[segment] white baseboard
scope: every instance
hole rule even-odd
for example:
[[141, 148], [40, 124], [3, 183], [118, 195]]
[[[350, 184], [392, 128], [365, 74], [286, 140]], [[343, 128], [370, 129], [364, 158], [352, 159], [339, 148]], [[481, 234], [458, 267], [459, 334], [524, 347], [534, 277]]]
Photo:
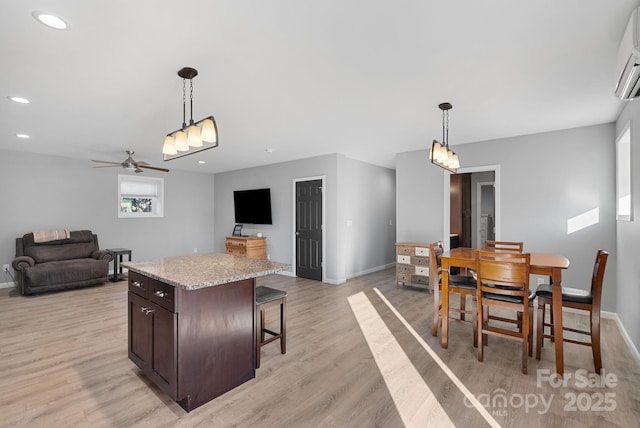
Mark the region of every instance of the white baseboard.
[[0, 283], [0, 288], [11, 288], [16, 286], [17, 285], [13, 282], [6, 282], [4, 283]]
[[[602, 311], [601, 314], [603, 318], [614, 319], [619, 329], [621, 334], [635, 359], [640, 365], [640, 353], [628, 334], [617, 314], [617, 313], [606, 312]], [[607, 316], [604, 315], [607, 314]]]
[[362, 271], [354, 273], [347, 275], [347, 280], [350, 279], [379, 271], [384, 270], [391, 267], [397, 265], [395, 264], [397, 263], [394, 262]]
[[276, 273], [283, 276], [294, 277], [296, 276], [290, 271], [280, 271]]

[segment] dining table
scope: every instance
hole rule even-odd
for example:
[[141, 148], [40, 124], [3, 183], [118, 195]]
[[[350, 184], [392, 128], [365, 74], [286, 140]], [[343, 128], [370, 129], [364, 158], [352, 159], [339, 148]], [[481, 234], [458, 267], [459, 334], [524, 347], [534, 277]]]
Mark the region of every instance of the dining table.
[[[549, 276], [551, 282], [552, 292], [553, 334], [555, 338], [555, 349], [556, 371], [558, 375], [562, 376], [564, 371], [563, 348], [562, 293], [561, 284], [562, 272], [569, 267], [570, 261], [564, 256], [556, 254], [531, 252], [530, 257], [530, 274]], [[448, 345], [449, 299], [449, 267], [476, 269], [476, 254], [479, 249], [459, 247], [443, 253], [440, 257], [442, 272], [440, 303], [434, 298], [434, 304], [441, 304], [442, 333], [441, 342], [442, 347], [446, 349]]]

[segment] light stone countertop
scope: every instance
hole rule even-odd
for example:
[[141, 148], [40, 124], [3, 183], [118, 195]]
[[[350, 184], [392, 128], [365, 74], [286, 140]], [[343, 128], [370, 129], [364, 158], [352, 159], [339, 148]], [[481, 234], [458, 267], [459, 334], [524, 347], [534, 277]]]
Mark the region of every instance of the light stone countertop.
[[144, 262], [123, 262], [122, 266], [130, 270], [176, 287], [180, 287], [189, 290], [193, 290], [271, 274], [287, 269], [291, 265], [265, 260], [260, 260], [219, 253], [203, 254], [163, 258], [158, 260]]

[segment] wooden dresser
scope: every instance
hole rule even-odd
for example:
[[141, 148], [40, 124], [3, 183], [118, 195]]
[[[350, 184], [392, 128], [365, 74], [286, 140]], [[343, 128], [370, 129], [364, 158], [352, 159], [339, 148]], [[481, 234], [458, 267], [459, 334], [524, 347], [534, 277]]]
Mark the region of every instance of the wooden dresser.
[[429, 284], [429, 244], [402, 242], [396, 244], [396, 286], [403, 285], [412, 285], [427, 288]]
[[249, 258], [266, 260], [266, 237], [248, 236], [227, 236], [225, 243], [225, 253]]

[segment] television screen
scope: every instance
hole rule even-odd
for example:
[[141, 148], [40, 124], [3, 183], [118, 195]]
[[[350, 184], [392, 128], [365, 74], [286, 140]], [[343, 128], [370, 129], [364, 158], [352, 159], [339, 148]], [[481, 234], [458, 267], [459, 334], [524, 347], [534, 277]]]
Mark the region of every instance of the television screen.
[[234, 202], [235, 222], [241, 224], [272, 224], [270, 189], [265, 189], [258, 189], [234, 191]]

